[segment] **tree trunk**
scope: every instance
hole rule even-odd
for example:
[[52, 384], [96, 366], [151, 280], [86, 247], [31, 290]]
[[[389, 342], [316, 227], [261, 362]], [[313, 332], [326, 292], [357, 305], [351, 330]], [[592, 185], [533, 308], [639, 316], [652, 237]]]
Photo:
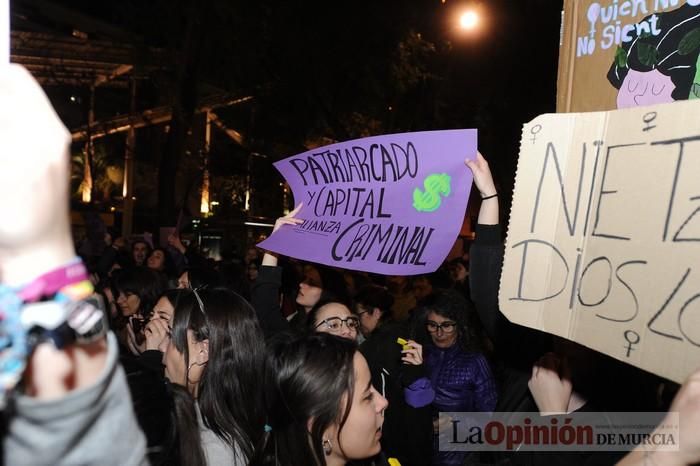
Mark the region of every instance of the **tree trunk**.
[[180, 56], [175, 87], [172, 118], [165, 148], [165, 152], [161, 158], [158, 177], [158, 226], [171, 226], [175, 224], [177, 216], [175, 197], [176, 179], [179, 163], [185, 151], [188, 132], [192, 124], [194, 113], [197, 103], [197, 82], [200, 59], [200, 50], [202, 42], [202, 19], [196, 0], [189, 1], [184, 42]]

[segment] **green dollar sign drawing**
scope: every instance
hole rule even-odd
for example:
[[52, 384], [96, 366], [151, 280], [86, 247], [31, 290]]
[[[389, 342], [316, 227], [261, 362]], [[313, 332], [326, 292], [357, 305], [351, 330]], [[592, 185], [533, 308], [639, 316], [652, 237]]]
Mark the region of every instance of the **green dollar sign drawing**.
[[416, 188], [413, 193], [413, 207], [420, 212], [431, 212], [437, 210], [441, 204], [441, 195], [446, 197], [450, 195], [451, 189], [451, 177], [444, 173], [440, 174], [432, 174], [426, 177], [423, 183], [425, 191]]

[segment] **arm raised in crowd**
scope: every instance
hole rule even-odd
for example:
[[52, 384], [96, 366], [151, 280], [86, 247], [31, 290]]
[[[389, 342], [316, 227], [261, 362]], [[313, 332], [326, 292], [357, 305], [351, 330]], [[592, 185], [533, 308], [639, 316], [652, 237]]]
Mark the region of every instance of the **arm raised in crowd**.
[[470, 250], [470, 288], [471, 296], [482, 324], [488, 336], [507, 360], [522, 369], [529, 371], [533, 362], [547, 350], [547, 337], [541, 333], [509, 322], [500, 310], [498, 296], [504, 252], [504, 247], [501, 237], [501, 228], [499, 224], [499, 208], [497, 191], [487, 161], [478, 153], [476, 160], [466, 160], [465, 163], [473, 173], [474, 182], [482, 197], [476, 230], [476, 238]]
[[[124, 374], [118, 363], [117, 343], [113, 335], [98, 334], [88, 344], [65, 344], [59, 348], [49, 341], [37, 344], [28, 358], [22, 388], [12, 397], [4, 440], [4, 459], [6, 464], [105, 464], [116, 457], [122, 464], [141, 464], [145, 457], [145, 441], [134, 417]], [[0, 276], [6, 296], [14, 292], [23, 302], [29, 284], [36, 286], [38, 277], [46, 277], [47, 272], [67, 270], [77, 263], [70, 230], [68, 206], [69, 154], [70, 135], [57, 116], [39, 85], [25, 69], [17, 65], [6, 65], [0, 76], [0, 137], [2, 164], [0, 172], [0, 260]], [[84, 299], [87, 295], [83, 294], [76, 299]]]
[[[265, 251], [258, 277], [252, 287], [251, 292], [251, 303], [257, 314], [266, 337], [288, 329], [289, 324], [282, 314], [280, 309], [279, 294], [282, 278], [282, 270], [278, 265], [278, 256]], [[272, 235], [284, 225], [299, 225], [304, 221], [295, 217], [300, 210], [303, 204], [299, 204], [295, 209], [288, 214], [276, 220]]]
[[488, 163], [480, 153], [477, 153], [477, 158], [474, 160], [466, 159], [465, 163], [472, 172], [474, 183], [479, 191], [482, 199], [482, 203], [479, 211], [478, 220], [479, 225], [499, 225], [499, 212], [498, 195], [490, 170]]
[[474, 183], [484, 199], [481, 202], [476, 230], [476, 239], [470, 250], [470, 285], [471, 297], [475, 304], [481, 322], [489, 337], [497, 343], [503, 332], [503, 328], [507, 323], [505, 318], [500, 312], [498, 306], [498, 290], [503, 257], [503, 244], [501, 240], [501, 229], [499, 223], [499, 208], [497, 191], [487, 162], [479, 152], [475, 160], [466, 160], [465, 164], [472, 171]]

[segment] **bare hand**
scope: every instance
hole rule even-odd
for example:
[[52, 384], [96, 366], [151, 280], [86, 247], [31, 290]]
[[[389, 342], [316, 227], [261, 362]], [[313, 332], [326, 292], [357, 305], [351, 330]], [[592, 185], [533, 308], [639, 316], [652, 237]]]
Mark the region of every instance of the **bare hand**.
[[284, 224], [293, 225], [298, 225], [304, 222], [302, 219], [294, 218], [299, 212], [303, 205], [303, 201], [293, 210], [286, 215], [277, 219], [273, 229], [273, 233], [280, 229]]
[[186, 248], [182, 242], [181, 241], [179, 234], [175, 233], [169, 235], [167, 240], [169, 245], [173, 247], [179, 251], [184, 254], [186, 252]]
[[124, 238], [120, 236], [120, 237], [115, 238], [112, 244], [115, 248], [122, 249], [123, 249], [126, 247], [126, 243]]
[[[700, 462], [700, 439], [697, 434], [700, 429], [700, 369], [689, 376], [682, 386], [674, 399], [668, 413], [678, 413], [677, 419], [680, 423], [680, 451], [672, 453], [678, 456], [681, 464], [695, 464]], [[672, 418], [665, 421], [670, 424], [674, 422]]]
[[559, 414], [566, 413], [573, 389], [571, 381], [570, 371], [565, 360], [561, 359], [553, 353], [547, 353], [533, 366], [532, 375], [528, 383], [528, 386], [542, 415]]
[[[700, 429], [700, 369], [688, 377], [675, 397], [666, 417], [652, 434], [673, 435], [678, 449], [668, 449], [661, 448], [654, 450], [644, 449], [637, 447], [622, 459], [616, 466], [641, 466], [645, 465], [684, 466], [700, 463], [700, 439], [697, 434]], [[680, 432], [674, 430], [678, 424]]]
[[[66, 264], [76, 256], [70, 229], [68, 187], [70, 176], [70, 134], [53, 109], [49, 100], [37, 82], [26, 69], [19, 65], [5, 63], [0, 78], [0, 159], [3, 163], [0, 172], [0, 218], [5, 219], [0, 224], [0, 276], [4, 285], [17, 286], [25, 284], [46, 272]], [[49, 342], [39, 344], [29, 358], [24, 381], [26, 394], [44, 400], [60, 398], [71, 391], [92, 385], [102, 374], [107, 358], [107, 342], [104, 337], [86, 345], [72, 345], [59, 350]]]
[[413, 340], [408, 340], [405, 346], [410, 348], [405, 349], [401, 351], [402, 355], [402, 360], [404, 364], [419, 365], [423, 364], [422, 346]]
[[75, 345], [59, 350], [54, 347], [52, 343], [47, 342], [39, 344], [32, 355], [24, 375], [26, 395], [44, 400], [54, 400], [62, 397], [72, 390], [92, 385], [102, 373], [107, 355], [107, 342], [103, 339], [90, 344], [79, 346]]
[[475, 160], [466, 159], [465, 163], [470, 170], [472, 171], [474, 183], [479, 191], [482, 197], [490, 196], [497, 193], [490, 169], [488, 163], [480, 153], [478, 152]]
[[147, 325], [144, 331], [145, 339], [146, 339], [145, 346], [145, 350], [159, 350], [162, 344], [164, 339], [168, 338], [169, 334], [169, 330], [166, 322], [158, 318], [153, 318]]
[[[298, 225], [303, 223], [303, 220], [295, 217], [299, 212], [303, 205], [303, 201], [293, 210], [286, 215], [277, 219], [273, 228], [273, 234], [278, 230], [284, 225]], [[276, 255], [269, 252], [265, 252], [263, 256], [262, 263], [263, 266], [267, 266], [274, 267], [278, 265], [278, 259]]]
[[0, 158], [3, 167], [0, 171], [0, 216], [0, 251], [3, 259], [0, 263], [0, 275], [4, 284], [13, 286], [25, 284], [47, 271], [67, 263], [75, 254], [70, 228], [68, 208], [69, 204], [67, 182], [70, 177], [69, 156], [70, 134], [57, 115], [40, 86], [27, 70], [19, 65], [5, 63], [0, 76]]

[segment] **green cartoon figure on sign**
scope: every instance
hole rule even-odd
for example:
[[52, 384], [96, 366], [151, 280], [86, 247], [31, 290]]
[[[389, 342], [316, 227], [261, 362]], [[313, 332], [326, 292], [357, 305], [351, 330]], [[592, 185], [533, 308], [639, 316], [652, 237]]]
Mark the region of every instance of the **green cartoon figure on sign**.
[[442, 203], [441, 195], [446, 197], [450, 195], [451, 189], [451, 177], [443, 173], [441, 174], [432, 174], [427, 176], [423, 183], [425, 191], [416, 188], [413, 193], [413, 207], [420, 212], [432, 212], [438, 209]]

